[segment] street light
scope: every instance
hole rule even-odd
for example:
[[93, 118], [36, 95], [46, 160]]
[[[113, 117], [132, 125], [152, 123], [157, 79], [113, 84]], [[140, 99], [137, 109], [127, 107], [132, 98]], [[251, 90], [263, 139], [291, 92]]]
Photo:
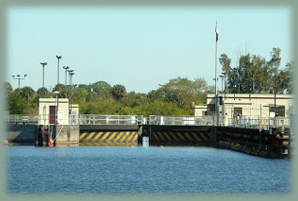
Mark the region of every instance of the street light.
[[219, 75], [219, 76], [222, 80], [222, 91], [224, 91], [223, 80], [225, 77], [224, 75]]
[[59, 60], [63, 57], [61, 56], [56, 55], [56, 57], [58, 60], [58, 67], [57, 80], [57, 86], [59, 83]]
[[19, 74], [18, 74], [16, 78], [15, 75], [12, 75], [13, 78], [18, 80], [18, 88], [20, 88], [20, 81], [21, 79], [26, 79], [24, 78], [28, 75], [26, 74], [25, 73], [23, 78], [21, 78]]
[[69, 85], [72, 85], [72, 76], [74, 75], [73, 71], [75, 70], [68, 70], [69, 74]]
[[[47, 62], [40, 62], [41, 66], [42, 64], [43, 70], [43, 82], [42, 86], [44, 89], [44, 66], [48, 64]], [[43, 94], [44, 96], [44, 93]]]
[[[57, 116], [58, 108], [58, 100], [59, 92], [57, 91], [54, 92], [56, 98], [55, 111], [55, 127], [57, 125], [57, 121], [58, 115]], [[57, 128], [56, 129], [57, 131]]]
[[224, 88], [224, 96], [226, 99], [226, 78], [227, 72], [223, 72], [222, 75], [225, 81]]
[[67, 70], [70, 68], [68, 66], [64, 66], [63, 69], [65, 69], [65, 87], [67, 84]]
[[236, 69], [237, 68], [231, 68], [230, 66], [230, 68], [233, 72], [234, 77], [233, 81], [233, 85], [234, 91], [233, 89], [234, 93], [234, 101], [235, 99], [235, 92], [237, 85], [235, 83], [235, 77], [236, 71], [235, 73]]
[[277, 87], [277, 66], [276, 62], [282, 59], [280, 58], [272, 58], [271, 61], [274, 62], [275, 66], [275, 83], [274, 98], [274, 107], [275, 117], [276, 115], [276, 101]]

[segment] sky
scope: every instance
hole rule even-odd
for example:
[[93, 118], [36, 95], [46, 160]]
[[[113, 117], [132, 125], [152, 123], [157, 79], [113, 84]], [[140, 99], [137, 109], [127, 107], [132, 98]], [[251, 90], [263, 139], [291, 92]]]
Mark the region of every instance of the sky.
[[[202, 78], [206, 80], [209, 85], [214, 85], [216, 55], [217, 55], [217, 77], [221, 74], [221, 66], [218, 60], [221, 54], [226, 53], [232, 60], [231, 66], [236, 67], [240, 55], [249, 53], [261, 56], [268, 60], [273, 47], [281, 48], [281, 69], [291, 60], [291, 28], [292, 22], [290, 7], [263, 7], [259, 6], [249, 7], [202, 7], [198, 6], [190, 7], [68, 7], [28, 7], [12, 6], [7, 9], [7, 40], [6, 47], [8, 55], [7, 64], [7, 80], [15, 90], [18, 86], [18, 81], [11, 76], [28, 74], [20, 83], [21, 87], [30, 86], [36, 91], [42, 86], [43, 78], [43, 69], [40, 61], [49, 63], [44, 68], [44, 79], [45, 87], [50, 90], [57, 84], [58, 64], [56, 55], [62, 56], [59, 66], [59, 83], [65, 84], [65, 71], [62, 66], [68, 66], [74, 73], [71, 84], [90, 84], [100, 81], [105, 81], [112, 86], [118, 84], [125, 85], [127, 92], [145, 93], [158, 89], [160, 85], [165, 84], [171, 79], [179, 77], [185, 77], [191, 80]], [[219, 37], [216, 54], [216, 38], [215, 29], [216, 21], [219, 32]], [[219, 89], [221, 89], [221, 81], [219, 81]]]

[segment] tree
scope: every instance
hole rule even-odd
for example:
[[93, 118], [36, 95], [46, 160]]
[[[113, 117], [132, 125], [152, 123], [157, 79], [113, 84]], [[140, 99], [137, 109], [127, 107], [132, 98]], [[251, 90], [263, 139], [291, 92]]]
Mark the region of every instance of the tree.
[[85, 89], [81, 88], [76, 88], [74, 92], [74, 94], [72, 98], [74, 104], [75, 103], [81, 103], [81, 104], [87, 101], [86, 100], [86, 99], [88, 95], [88, 93]]
[[113, 97], [117, 100], [122, 100], [126, 95], [126, 90], [125, 86], [121, 85], [117, 84], [119, 85], [114, 85], [112, 88], [112, 93]]
[[294, 62], [292, 61], [293, 62], [288, 62], [285, 67], [285, 69], [279, 71], [279, 73], [277, 77], [278, 93], [284, 93], [289, 94], [293, 93], [293, 80], [294, 66]]
[[280, 56], [281, 50], [278, 48], [273, 48], [271, 54], [272, 59], [266, 61], [263, 57], [255, 55], [254, 54], [251, 58], [250, 54], [239, 56], [238, 66], [234, 68], [229, 67], [231, 61], [226, 54], [222, 54], [219, 60], [222, 66], [222, 70], [226, 73], [227, 76], [228, 92], [251, 93], [274, 93], [276, 87], [278, 93], [284, 93], [288, 87], [290, 92], [291, 79], [289, 75], [292, 71], [288, 67], [287, 70], [278, 70], [280, 63]]
[[6, 97], [8, 97], [13, 91], [13, 89], [10, 83], [6, 82], [5, 81], [6, 89]]
[[91, 85], [91, 86], [93, 89], [93, 91], [97, 93], [100, 97], [109, 98], [111, 96], [111, 92], [112, 88], [107, 82], [103, 81], [98, 81]]
[[19, 92], [19, 90], [14, 90], [16, 91], [12, 92], [8, 99], [8, 110], [10, 114], [23, 114], [24, 111], [26, 107], [26, 102], [22, 97]]
[[198, 78], [193, 81], [189, 80], [190, 79], [184, 78], [179, 77], [174, 79], [170, 79], [168, 83], [161, 85], [161, 89], [165, 92], [165, 101], [170, 102], [176, 103], [178, 107], [185, 110], [189, 110], [189, 106], [191, 102], [195, 102], [202, 103], [203, 99], [204, 99], [203, 95], [209, 90], [208, 86], [206, 82], [203, 78]]
[[31, 87], [25, 86], [27, 87], [23, 87], [21, 90], [21, 95], [23, 99], [27, 100], [27, 106], [29, 109], [29, 100], [31, 103], [31, 101], [35, 96], [35, 92]]
[[158, 99], [163, 100], [165, 99], [166, 95], [166, 93], [163, 88], [160, 88], [156, 90], [150, 90], [152, 91], [148, 92], [147, 97], [149, 101], [153, 101]]
[[36, 92], [39, 97], [49, 97], [50, 96], [50, 92], [44, 87], [42, 87], [38, 89], [37, 92]]
[[52, 90], [52, 92], [58, 91], [59, 93], [59, 97], [64, 98], [68, 97], [67, 96], [67, 95], [64, 90], [65, 90], [65, 85], [62, 84], [59, 84], [55, 85], [55, 86]]

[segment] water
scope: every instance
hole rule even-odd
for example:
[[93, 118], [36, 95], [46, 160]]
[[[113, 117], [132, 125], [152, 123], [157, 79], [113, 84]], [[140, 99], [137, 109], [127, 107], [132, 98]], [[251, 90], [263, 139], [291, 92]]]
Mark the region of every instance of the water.
[[8, 166], [7, 190], [9, 194], [51, 194], [55, 193], [68, 195], [77, 194], [98, 194], [103, 195], [110, 194], [114, 195], [123, 194], [133, 195], [138, 194], [159, 194], [166, 195], [185, 194], [190, 195], [223, 194], [254, 194], [259, 195], [286, 194], [290, 193], [291, 188], [290, 161], [283, 159], [266, 159], [227, 150], [208, 148], [180, 148], [174, 147], [168, 148], [154, 147], [45, 147], [19, 146], [21, 147], [7, 147], [8, 158], [7, 162]]

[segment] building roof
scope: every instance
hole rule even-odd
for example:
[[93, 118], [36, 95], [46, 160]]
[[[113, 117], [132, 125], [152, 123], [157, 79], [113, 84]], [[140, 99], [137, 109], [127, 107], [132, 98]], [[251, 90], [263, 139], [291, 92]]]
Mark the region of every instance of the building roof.
[[[235, 93], [235, 98], [239, 99], [240, 98], [245, 99], [251, 97], [249, 98], [266, 99], [273, 99], [275, 95], [273, 94], [243, 94]], [[279, 98], [288, 99], [294, 99], [294, 95], [292, 94], [276, 94], [276, 98], [281, 99]], [[219, 93], [218, 96], [221, 96], [227, 98], [234, 98], [234, 93], [226, 93], [228, 94]], [[207, 99], [214, 98], [214, 93], [212, 94], [207, 94]]]

